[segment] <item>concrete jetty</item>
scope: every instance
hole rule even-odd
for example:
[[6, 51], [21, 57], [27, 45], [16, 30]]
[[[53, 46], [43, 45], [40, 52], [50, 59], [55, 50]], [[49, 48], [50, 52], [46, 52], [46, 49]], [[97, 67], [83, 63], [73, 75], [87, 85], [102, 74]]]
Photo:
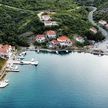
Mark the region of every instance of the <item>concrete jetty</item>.
[[17, 60], [13, 60], [12, 62], [13, 64], [24, 65], [38, 65], [39, 62], [37, 61], [26, 61], [20, 60], [22, 61]]

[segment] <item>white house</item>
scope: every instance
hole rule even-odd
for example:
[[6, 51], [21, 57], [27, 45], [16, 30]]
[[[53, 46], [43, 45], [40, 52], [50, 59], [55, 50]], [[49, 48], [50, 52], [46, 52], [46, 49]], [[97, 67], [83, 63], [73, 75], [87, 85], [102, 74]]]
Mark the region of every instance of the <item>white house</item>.
[[95, 27], [91, 27], [93, 28], [90, 28], [90, 31], [95, 34], [98, 32], [96, 28]]
[[80, 36], [75, 36], [75, 40], [78, 42], [83, 43], [85, 42], [84, 38]]
[[44, 21], [44, 23], [45, 27], [50, 26], [58, 26], [58, 25], [56, 21]]
[[46, 40], [45, 35], [41, 34], [39, 35], [37, 35], [36, 38], [36, 42], [40, 43], [44, 43]]
[[50, 39], [55, 39], [57, 36], [56, 31], [50, 30], [46, 32], [46, 36]]
[[104, 20], [100, 20], [98, 23], [103, 26], [107, 24], [108, 23]]
[[58, 43], [59, 41], [60, 46], [72, 46], [72, 41], [66, 36], [59, 36], [61, 37], [57, 38]]

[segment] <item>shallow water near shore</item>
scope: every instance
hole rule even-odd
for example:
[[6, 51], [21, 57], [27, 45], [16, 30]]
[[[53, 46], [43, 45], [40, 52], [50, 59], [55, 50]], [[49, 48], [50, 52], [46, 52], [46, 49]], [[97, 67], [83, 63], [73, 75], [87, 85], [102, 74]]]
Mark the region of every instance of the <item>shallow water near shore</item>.
[[33, 66], [25, 66], [23, 65], [18, 68], [20, 68], [20, 72], [16, 73], [8, 73], [6, 77], [9, 81], [9, 86], [3, 89], [0, 89], [0, 108], [108, 108], [108, 56], [103, 56], [101, 57], [89, 54], [79, 53], [71, 53], [67, 55], [63, 55], [49, 54], [50, 53], [44, 54], [43, 53], [37, 54], [36, 52], [32, 51], [27, 53], [25, 60], [30, 60], [34, 58], [39, 60], [39, 64], [37, 67]]

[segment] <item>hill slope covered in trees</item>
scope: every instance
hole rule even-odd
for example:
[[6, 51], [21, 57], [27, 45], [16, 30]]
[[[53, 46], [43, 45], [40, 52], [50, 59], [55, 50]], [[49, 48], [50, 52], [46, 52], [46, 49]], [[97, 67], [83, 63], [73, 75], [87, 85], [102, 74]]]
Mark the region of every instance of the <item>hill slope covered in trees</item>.
[[103, 19], [107, 21], [108, 21], [108, 0], [74, 0], [77, 2], [81, 4], [82, 5], [87, 5], [85, 6], [90, 5], [92, 5], [97, 7], [97, 11], [95, 15], [93, 16], [97, 19], [95, 20]]
[[72, 0], [0, 0], [0, 39], [0, 43], [9, 43], [15, 45], [28, 46], [27, 39], [26, 37], [19, 37], [20, 34], [29, 31], [31, 31], [38, 34], [39, 33], [41, 33], [50, 28], [45, 28], [44, 26], [39, 20], [37, 16], [37, 14], [39, 11], [46, 10], [51, 10], [56, 12], [56, 14], [54, 17], [59, 23], [59, 27], [55, 28], [52, 28], [58, 31], [62, 32], [62, 34], [70, 35], [74, 33], [77, 33], [83, 35], [89, 30], [90, 26], [90, 25], [87, 19], [88, 12], [86, 11], [84, 7], [80, 6], [77, 4]]

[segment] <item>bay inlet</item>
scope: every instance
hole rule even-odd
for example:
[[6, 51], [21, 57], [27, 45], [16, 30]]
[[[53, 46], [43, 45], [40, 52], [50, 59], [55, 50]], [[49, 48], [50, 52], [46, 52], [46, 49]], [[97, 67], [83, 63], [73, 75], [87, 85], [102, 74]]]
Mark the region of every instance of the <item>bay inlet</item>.
[[108, 108], [108, 56], [101, 56], [101, 57], [89, 54], [81, 53], [72, 53], [65, 55], [59, 55], [47, 53], [39, 53], [39, 54], [33, 51], [28, 51], [25, 60], [30, 60], [33, 58], [39, 61], [39, 65], [36, 67], [32, 65], [27, 66], [25, 65], [19, 66], [21, 72], [17, 73], [8, 73], [5, 79], [9, 79], [10, 85], [8, 86], [4, 89], [0, 89], [0, 108]]

